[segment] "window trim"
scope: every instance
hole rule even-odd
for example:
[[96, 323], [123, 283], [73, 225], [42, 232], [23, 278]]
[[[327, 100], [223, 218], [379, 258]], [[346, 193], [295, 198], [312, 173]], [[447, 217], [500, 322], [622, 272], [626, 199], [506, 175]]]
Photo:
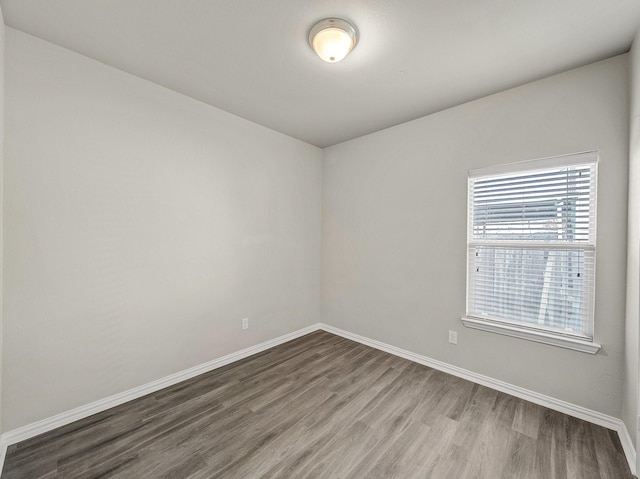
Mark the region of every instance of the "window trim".
[[[565, 335], [533, 327], [529, 328], [525, 323], [495, 320], [470, 314], [469, 302], [470, 296], [469, 257], [469, 247], [474, 244], [470, 231], [467, 231], [467, 255], [466, 294], [466, 315], [460, 319], [465, 327], [495, 333], [592, 354], [596, 354], [602, 346], [594, 341], [596, 340], [587, 338], [583, 339], [575, 335]], [[472, 170], [468, 171], [468, 181], [481, 177], [498, 176], [506, 174], [548, 169], [559, 167], [567, 167], [587, 164], [591, 163], [595, 165], [595, 179], [597, 183], [597, 166], [599, 158], [598, 151], [589, 151], [553, 157], [494, 166]], [[592, 333], [595, 337], [595, 277], [594, 277], [590, 304], [585, 306], [591, 308]], [[594, 216], [597, 208], [597, 184], [596, 185], [592, 200], [594, 209]], [[592, 246], [595, 255], [595, 242], [596, 230], [594, 221], [593, 238], [591, 245], [585, 245], [587, 250]], [[468, 197], [467, 225], [469, 225], [471, 211], [469, 202], [471, 197]], [[572, 248], [574, 243], [562, 243], [563, 248]], [[552, 242], [546, 245], [552, 248], [561, 246]], [[516, 242], [518, 247], [527, 247], [522, 243]]]
[[536, 342], [565, 348], [586, 353], [595, 354], [599, 351], [601, 345], [591, 341], [581, 340], [571, 337], [567, 337], [543, 332], [514, 325], [513, 326], [502, 323], [480, 320], [473, 317], [462, 317], [461, 320], [464, 326], [469, 328], [476, 329], [528, 340]]

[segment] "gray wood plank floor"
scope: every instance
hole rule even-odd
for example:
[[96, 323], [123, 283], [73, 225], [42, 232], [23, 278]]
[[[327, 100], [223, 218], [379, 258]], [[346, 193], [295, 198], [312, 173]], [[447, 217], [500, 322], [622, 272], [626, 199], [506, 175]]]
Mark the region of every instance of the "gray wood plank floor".
[[160, 479], [246, 478], [435, 478], [514, 478], [619, 479], [632, 478], [617, 433], [322, 331], [314, 333], [171, 387], [9, 447], [1, 479], [147, 478]]

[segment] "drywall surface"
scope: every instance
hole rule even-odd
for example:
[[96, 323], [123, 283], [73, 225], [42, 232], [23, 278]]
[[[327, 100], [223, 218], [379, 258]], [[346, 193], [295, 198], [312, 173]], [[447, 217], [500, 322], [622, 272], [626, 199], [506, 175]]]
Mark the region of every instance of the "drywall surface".
[[624, 362], [622, 417], [632, 439], [636, 445], [638, 406], [638, 359], [638, 351], [640, 312], [640, 32], [635, 38], [629, 56], [629, 73], [631, 102], [630, 117], [629, 176], [628, 221], [628, 233], [626, 307], [625, 351]]
[[[535, 82], [325, 149], [323, 165], [323, 322], [525, 388], [620, 418], [624, 340], [628, 149], [629, 141], [627, 57], [623, 55]], [[596, 356], [464, 327], [459, 319], [465, 314], [467, 175], [469, 169], [596, 149], [600, 152], [598, 188], [597, 271], [595, 340], [603, 345]], [[458, 331], [458, 345], [448, 344], [448, 330]]]
[[[3, 260], [2, 233], [2, 226], [4, 217], [3, 204], [3, 182], [4, 160], [4, 80], [5, 48], [5, 30], [3, 14], [0, 7], [0, 272], [2, 269]], [[0, 274], [0, 431], [2, 431], [1, 413], [2, 409], [2, 355], [4, 338], [3, 333], [2, 301], [3, 299], [2, 274]]]
[[[7, 28], [5, 271], [5, 332], [3, 414], [6, 431], [137, 386], [317, 322], [320, 309], [321, 150], [18, 31]], [[241, 331], [241, 318], [249, 317], [249, 330]]]

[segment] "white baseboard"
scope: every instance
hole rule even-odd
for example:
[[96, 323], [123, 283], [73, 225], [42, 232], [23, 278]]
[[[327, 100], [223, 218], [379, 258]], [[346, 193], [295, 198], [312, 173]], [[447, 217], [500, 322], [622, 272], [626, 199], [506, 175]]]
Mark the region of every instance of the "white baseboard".
[[632, 473], [636, 475], [636, 453], [627, 429], [621, 419], [610, 416], [479, 374], [384, 343], [336, 328], [322, 323], [318, 323], [296, 331], [225, 356], [129, 390], [28, 425], [3, 433], [0, 437], [0, 472], [2, 468], [8, 446], [25, 440], [146, 395], [250, 356], [317, 330], [322, 330], [433, 368], [482, 385], [616, 431], [619, 436]]
[[320, 324], [320, 328], [325, 331], [389, 353], [432, 368], [511, 395], [548, 408], [592, 423], [618, 432], [632, 474], [636, 475], [636, 452], [626, 427], [622, 420], [611, 416], [517, 386], [455, 366], [384, 343], [324, 324]]
[[638, 473], [637, 469], [636, 454], [636, 450], [634, 446], [626, 426], [622, 420], [618, 420], [619, 422], [619, 426], [616, 430], [620, 439], [626, 457], [631, 470], [632, 474], [637, 475]]
[[276, 338], [213, 360], [165, 377], [132, 389], [125, 391], [37, 422], [3, 433], [0, 437], [0, 472], [4, 463], [7, 446], [11, 445], [106, 410], [124, 403], [158, 391], [162, 389], [253, 355], [320, 329], [320, 325], [316, 324]]
[[0, 475], [2, 472], [3, 468], [7, 450], [8, 445], [0, 436]]

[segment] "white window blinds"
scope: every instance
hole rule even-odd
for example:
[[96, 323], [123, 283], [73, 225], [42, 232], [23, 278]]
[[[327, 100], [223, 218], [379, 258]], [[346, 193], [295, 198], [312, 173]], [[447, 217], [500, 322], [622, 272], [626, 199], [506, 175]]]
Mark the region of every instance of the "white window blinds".
[[595, 271], [596, 196], [597, 152], [583, 153], [471, 171], [469, 175], [467, 317], [493, 322], [499, 322], [585, 340], [593, 341], [593, 314]]

